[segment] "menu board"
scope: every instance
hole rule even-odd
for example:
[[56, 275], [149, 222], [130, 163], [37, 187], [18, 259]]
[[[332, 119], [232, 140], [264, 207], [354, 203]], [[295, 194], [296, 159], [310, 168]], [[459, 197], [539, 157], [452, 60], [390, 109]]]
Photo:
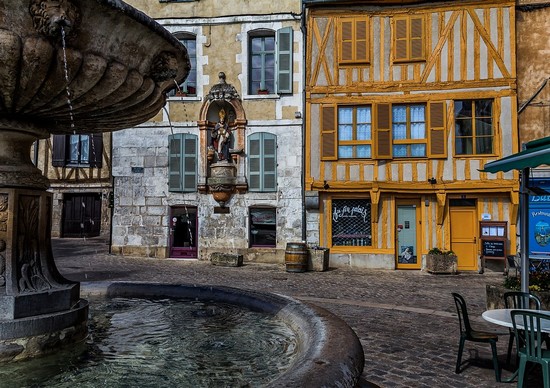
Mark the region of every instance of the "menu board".
[[506, 258], [505, 251], [505, 241], [501, 240], [482, 240], [482, 255], [486, 257], [499, 258]]

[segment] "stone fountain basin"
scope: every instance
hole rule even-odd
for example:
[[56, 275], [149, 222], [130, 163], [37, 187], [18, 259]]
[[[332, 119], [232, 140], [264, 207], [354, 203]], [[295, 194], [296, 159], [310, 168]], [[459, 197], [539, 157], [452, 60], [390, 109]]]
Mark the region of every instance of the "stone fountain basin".
[[355, 387], [360, 379], [364, 364], [364, 355], [361, 343], [353, 330], [342, 320], [326, 310], [317, 306], [301, 302], [286, 296], [227, 287], [182, 285], [134, 282], [97, 282], [81, 284], [81, 296], [101, 296], [107, 298], [123, 297], [128, 298], [179, 298], [221, 302], [232, 304], [273, 315], [289, 325], [296, 334], [299, 345], [299, 354], [289, 369], [269, 384], [270, 387], [329, 387], [333, 386], [344, 387]]
[[[73, 133], [75, 127], [80, 131], [99, 132], [130, 128], [155, 116], [165, 103], [165, 92], [184, 80], [191, 68], [186, 49], [175, 37], [148, 16], [119, 0], [73, 0], [69, 1], [3, 0], [0, 4], [0, 123], [7, 119], [15, 129], [22, 123], [35, 123], [53, 133]], [[73, 120], [69, 112], [65, 64], [67, 69]], [[66, 29], [65, 51], [59, 25]], [[43, 11], [36, 11], [36, 2]]]

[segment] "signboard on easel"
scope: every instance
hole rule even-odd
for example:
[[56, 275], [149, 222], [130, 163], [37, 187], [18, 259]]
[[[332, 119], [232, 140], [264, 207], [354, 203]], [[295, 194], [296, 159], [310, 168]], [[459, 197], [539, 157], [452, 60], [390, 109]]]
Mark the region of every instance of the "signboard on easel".
[[508, 241], [507, 234], [507, 221], [480, 221], [481, 256], [482, 260], [502, 260], [504, 266], [507, 255], [507, 245]]

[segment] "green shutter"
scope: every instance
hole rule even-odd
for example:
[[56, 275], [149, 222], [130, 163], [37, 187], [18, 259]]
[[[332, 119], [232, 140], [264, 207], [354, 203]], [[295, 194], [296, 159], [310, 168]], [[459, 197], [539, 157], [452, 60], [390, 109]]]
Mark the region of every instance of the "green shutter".
[[250, 191], [276, 191], [277, 185], [276, 136], [272, 134], [262, 132], [253, 134], [248, 137], [248, 155], [249, 159], [248, 166], [248, 182]]
[[177, 134], [169, 136], [169, 191], [185, 192], [196, 191], [197, 185], [197, 136], [188, 134]]
[[286, 93], [291, 94], [293, 91], [293, 31], [291, 27], [287, 27], [278, 30], [276, 38], [277, 45], [276, 46], [276, 64], [277, 68], [276, 72], [277, 76], [277, 93]]

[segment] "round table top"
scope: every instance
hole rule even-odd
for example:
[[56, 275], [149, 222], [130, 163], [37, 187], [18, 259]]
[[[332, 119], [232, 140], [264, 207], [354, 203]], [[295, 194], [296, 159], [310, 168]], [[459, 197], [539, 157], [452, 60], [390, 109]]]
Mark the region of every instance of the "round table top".
[[[519, 309], [494, 309], [492, 310], [488, 310], [482, 313], [482, 317], [487, 321], [495, 324], [511, 328], [513, 328], [513, 324], [511, 318], [511, 310], [521, 310]], [[550, 321], [543, 321], [542, 327], [542, 331], [546, 332], [550, 332]], [[550, 316], [550, 311], [543, 310], [539, 310], [525, 309], [525, 311], [532, 311], [541, 313]]]

